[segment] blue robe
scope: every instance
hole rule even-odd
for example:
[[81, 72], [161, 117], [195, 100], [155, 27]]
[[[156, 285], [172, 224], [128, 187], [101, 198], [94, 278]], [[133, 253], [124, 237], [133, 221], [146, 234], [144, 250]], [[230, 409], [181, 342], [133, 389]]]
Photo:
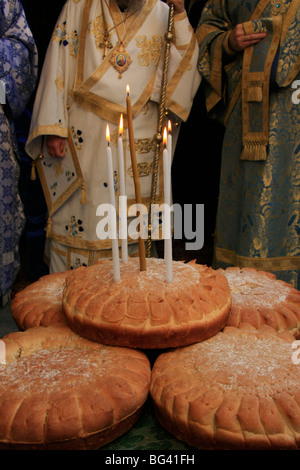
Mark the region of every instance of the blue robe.
[[13, 127], [13, 120], [20, 116], [26, 105], [35, 87], [37, 76], [37, 49], [31, 32], [28, 26], [22, 6], [19, 0], [0, 0], [0, 131], [0, 198], [1, 202], [0, 209], [0, 294], [1, 300], [7, 299], [20, 266], [19, 255], [19, 243], [24, 223], [24, 214], [18, 190], [19, 167], [16, 142]]
[[[279, 2], [264, 0], [252, 0], [245, 2], [238, 0], [210, 0], [204, 9], [197, 33], [200, 44], [199, 69], [205, 86], [208, 112], [223, 122], [226, 128], [223, 144], [220, 185], [215, 238], [215, 267], [246, 266], [275, 273], [278, 277], [300, 289], [300, 105], [296, 95], [300, 92], [299, 56], [300, 52], [300, 7], [298, 1], [290, 0]], [[244, 23], [247, 32], [266, 31], [268, 35], [260, 43], [239, 53], [232, 52], [228, 45], [229, 34], [237, 23]]]

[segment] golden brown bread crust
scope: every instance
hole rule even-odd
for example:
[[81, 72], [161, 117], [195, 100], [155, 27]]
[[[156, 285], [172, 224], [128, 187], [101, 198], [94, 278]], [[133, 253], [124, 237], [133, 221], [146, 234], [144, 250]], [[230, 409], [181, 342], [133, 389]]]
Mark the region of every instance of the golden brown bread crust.
[[292, 285], [276, 278], [274, 274], [262, 271], [258, 271], [253, 268], [245, 268], [231, 267], [222, 271], [227, 279], [231, 289], [232, 299], [232, 304], [228, 318], [227, 325], [239, 328], [242, 323], [248, 323], [258, 329], [263, 325], [269, 325], [279, 332], [286, 330], [290, 331], [297, 339], [300, 335], [300, 291], [295, 289]]
[[173, 283], [165, 282], [165, 260], [152, 258], [147, 259], [147, 271], [140, 271], [138, 259], [133, 258], [126, 263], [121, 263], [121, 280], [114, 283], [113, 276], [112, 263], [109, 259], [87, 268], [79, 268], [67, 277], [63, 298], [63, 305], [68, 325], [79, 334], [86, 338], [106, 344], [146, 349], [175, 347], [190, 344], [212, 336], [222, 329], [226, 323], [231, 301], [230, 289], [224, 276], [210, 268], [193, 263], [173, 262]]
[[12, 316], [18, 327], [22, 330], [37, 326], [48, 326], [57, 323], [66, 322], [62, 306], [62, 296], [67, 272], [55, 273], [43, 276], [35, 282], [29, 285], [21, 291], [16, 293], [11, 303], [11, 310]]
[[252, 327], [240, 329], [228, 327], [213, 337], [200, 343], [161, 354], [153, 366], [150, 393], [154, 403], [156, 415], [161, 425], [178, 438], [198, 449], [299, 449], [300, 442], [300, 368], [292, 359], [294, 337], [286, 332], [279, 336], [272, 327], [265, 326], [259, 331]]
[[148, 358], [139, 351], [129, 349], [106, 346], [82, 338], [68, 328], [66, 324], [59, 324], [46, 327], [34, 327], [22, 332], [12, 333], [3, 338], [6, 348], [6, 365], [0, 365], [0, 449], [96, 449], [111, 441], [125, 432], [134, 424], [148, 395], [151, 371]]

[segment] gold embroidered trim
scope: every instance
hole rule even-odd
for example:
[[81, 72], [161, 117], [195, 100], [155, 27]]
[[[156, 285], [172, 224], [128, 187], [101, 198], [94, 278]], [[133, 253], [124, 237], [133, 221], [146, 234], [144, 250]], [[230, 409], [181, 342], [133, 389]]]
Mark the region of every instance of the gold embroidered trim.
[[[78, 238], [74, 238], [62, 235], [56, 233], [52, 230], [51, 234], [49, 238], [66, 247], [81, 249], [92, 250], [105, 250], [113, 248], [112, 247], [111, 239], [93, 241], [89, 241], [82, 239]], [[136, 243], [136, 240], [128, 239], [128, 244], [132, 244]], [[119, 242], [119, 243], [121, 247], [121, 243]]]
[[[68, 134], [68, 129], [64, 127], [63, 128], [61, 124], [55, 124], [51, 125], [44, 125], [36, 127], [31, 133], [28, 138], [28, 142], [30, 142], [36, 138], [37, 138], [43, 135], [56, 135], [62, 137], [67, 138]], [[40, 157], [38, 156], [38, 154], [36, 158]]]
[[86, 40], [87, 30], [88, 32], [89, 13], [93, 0], [85, 0], [82, 16], [82, 21], [79, 36], [78, 56], [77, 59], [77, 71], [75, 79], [74, 88], [76, 88], [83, 82], [84, 72], [84, 59]]
[[67, 251], [66, 255], [67, 259], [67, 269], [75, 268], [81, 266], [82, 264], [80, 263], [76, 265], [72, 265], [71, 260], [72, 254], [78, 255], [79, 256], [83, 256], [87, 258], [87, 265], [90, 266], [93, 262], [93, 251], [89, 250], [79, 249], [67, 247]]
[[[91, 249], [82, 249], [71, 247], [66, 247], [59, 244], [58, 246], [54, 245], [58, 242], [51, 242], [50, 250], [55, 253], [62, 257], [66, 258], [66, 263], [67, 269], [77, 268], [78, 267], [83, 266], [82, 260], [80, 260], [80, 256], [86, 258], [86, 265], [90, 266], [104, 259], [108, 259], [112, 258], [112, 249], [107, 248], [103, 249], [89, 250]], [[134, 257], [139, 255], [137, 250], [135, 254], [134, 249], [135, 245], [138, 243], [134, 242], [129, 245], [132, 247], [129, 253], [129, 257]], [[119, 247], [119, 254], [121, 258], [121, 247]], [[49, 266], [49, 258], [46, 262]], [[61, 245], [64, 249], [59, 248]], [[75, 266], [74, 263], [74, 257], [75, 259]], [[78, 257], [76, 261], [76, 256]]]
[[261, 102], [263, 98], [263, 82], [259, 80], [254, 80], [249, 82], [248, 81], [248, 85], [246, 93], [246, 100], [249, 102], [257, 101], [255, 102]]
[[[124, 126], [127, 127], [125, 107], [116, 106], [110, 102], [100, 97], [89, 91], [96, 85], [111, 66], [109, 60], [114, 50], [114, 48], [102, 63], [90, 77], [84, 82], [83, 72], [86, 32], [84, 29], [88, 24], [90, 6], [91, 0], [86, 0], [80, 36], [80, 46], [78, 54], [78, 58], [77, 75], [75, 83], [75, 90], [72, 94], [75, 101], [81, 106], [102, 118], [107, 119], [118, 125], [120, 113], [124, 113]], [[177, 114], [184, 121], [188, 118], [188, 113], [179, 106], [171, 107], [174, 103], [170, 99], [180, 80], [185, 71], [188, 70], [193, 55], [196, 38], [194, 34], [192, 41], [187, 48], [180, 65], [168, 85], [168, 93], [166, 103], [169, 109]], [[134, 22], [134, 27], [130, 29], [130, 34], [124, 42], [124, 47], [128, 44], [140, 28], [144, 20], [149, 14], [153, 8], [157, 0], [150, 0], [143, 8], [138, 17], [138, 21]], [[155, 75], [152, 76], [140, 97], [134, 104], [132, 108], [132, 114], [134, 118], [151, 96]], [[120, 9], [113, 2], [110, 6], [111, 14], [115, 22], [119, 22]], [[130, 20], [135, 21], [135, 16], [133, 16]]]
[[176, 14], [174, 17], [174, 22], [180, 21], [188, 16], [187, 15], [186, 11], [185, 10], [184, 12]]
[[[110, 58], [114, 50], [113, 48], [96, 70], [95, 73], [84, 82], [84, 65], [85, 45], [88, 28], [90, 11], [93, 0], [87, 0], [84, 6], [82, 23], [80, 30], [80, 35], [77, 70], [77, 74], [74, 88], [76, 89], [83, 85], [86, 90], [92, 88], [101, 78], [107, 70], [111, 67]], [[156, 2], [156, 0], [151, 0], [144, 6], [137, 16], [135, 14], [129, 18], [127, 24], [127, 29], [128, 33], [126, 39], [123, 41], [125, 49], [135, 35], [138, 30], [139, 30], [145, 19], [150, 13]], [[121, 27], [123, 27], [122, 14], [115, 2], [109, 5], [110, 13], [114, 24], [118, 25], [116, 29], [119, 38], [121, 37], [122, 33]]]
[[220, 248], [216, 247], [216, 260], [227, 263], [235, 266], [246, 267], [251, 267], [262, 270], [267, 271], [280, 271], [291, 270], [300, 268], [300, 256], [287, 256], [283, 257], [261, 258], [253, 258], [239, 255], [232, 251], [225, 249]]
[[[209, 96], [207, 97], [206, 102], [207, 111], [209, 112], [222, 98], [222, 50], [224, 35], [228, 35], [228, 33], [223, 33], [225, 34], [221, 34], [216, 38], [214, 50], [215, 54], [215, 59], [211, 71], [211, 80], [213, 85], [213, 89]], [[205, 36], [211, 32], [215, 31], [214, 27], [209, 26], [205, 28], [201, 28], [197, 36], [198, 42], [200, 42], [205, 39]]]
[[[209, 97], [207, 98], [206, 103], [207, 110], [209, 111], [223, 98], [222, 83], [222, 48], [225, 42], [228, 47], [225, 51], [229, 52], [228, 39], [230, 32], [231, 31], [221, 34], [216, 38], [214, 50], [216, 56], [212, 70], [212, 78], [213, 90]], [[224, 125], [226, 125], [233, 109], [240, 95], [242, 89], [240, 80], [232, 97], [224, 120]], [[196, 34], [198, 42], [199, 43], [205, 39], [210, 32], [214, 32], [216, 28], [212, 26], [208, 26], [204, 27], [200, 27]], [[250, 20], [254, 20], [259, 18], [270, 0], [261, 0], [257, 5]], [[237, 57], [230, 65], [228, 69], [234, 65], [239, 56], [238, 54]]]
[[57, 179], [59, 176], [59, 175], [63, 174], [64, 170], [62, 166], [62, 161], [60, 160], [54, 165], [55, 175]]
[[[138, 173], [139, 177], [145, 177], [149, 176], [152, 172], [153, 164], [152, 162], [143, 162], [137, 164]], [[128, 174], [132, 177], [133, 177], [133, 171], [131, 166], [127, 171]]]
[[178, 46], [179, 45], [176, 46], [177, 50], [184, 51], [186, 50], [188, 45], [182, 45]]
[[[269, 136], [269, 128], [268, 124], [269, 116], [269, 80], [271, 68], [279, 43], [281, 33], [282, 17], [279, 15], [273, 18], [273, 33], [271, 39], [271, 43], [265, 61], [264, 68], [264, 72], [251, 72], [251, 66], [254, 49], [254, 45], [245, 49], [243, 57], [242, 92], [242, 118], [243, 140], [243, 149], [241, 155], [242, 160], [267, 160], [267, 151], [266, 149]], [[251, 101], [260, 102], [260, 107], [257, 111], [261, 116], [261, 120], [262, 124], [260, 129], [253, 133], [248, 118]], [[249, 87], [250, 83], [260, 83], [260, 89], [256, 86], [251, 93]], [[251, 97], [256, 99], [250, 100]]]
[[[68, 144], [75, 168], [77, 177], [53, 204], [50, 194], [47, 181], [44, 173], [42, 164], [43, 156], [41, 155], [38, 157], [36, 165], [39, 175], [48, 210], [49, 217], [48, 230], [47, 234], [50, 238], [52, 229], [51, 224], [51, 217], [62, 204], [84, 183], [83, 176], [77, 155], [74, 145], [72, 135], [70, 130], [68, 136]], [[59, 170], [59, 162], [57, 163]], [[40, 133], [43, 134], [43, 132]]]
[[186, 121], [187, 120], [189, 115], [189, 111], [188, 111], [172, 100], [171, 99], [167, 99], [166, 104], [166, 108], [181, 119], [182, 121]]
[[50, 246], [50, 250], [55, 253], [61, 256], [66, 256], [67, 254], [67, 252], [61, 249], [60, 249], [54, 245], [52, 243]]
[[[92, 112], [103, 119], [107, 120], [117, 125], [118, 125], [121, 112], [124, 116], [124, 127], [128, 127], [127, 116], [127, 111], [125, 105], [124, 107], [111, 102], [89, 91], [89, 87], [87, 85], [83, 85], [77, 90], [73, 93], [73, 97], [77, 104], [87, 110]], [[153, 75], [140, 97], [132, 106], [132, 114], [134, 118], [148, 100], [152, 91], [155, 78], [155, 75]]]
[[173, 112], [181, 119], [185, 121], [188, 117], [188, 113], [179, 106], [174, 106], [174, 102], [170, 99], [177, 87], [180, 80], [181, 80], [182, 76], [189, 67], [192, 60], [193, 55], [196, 42], [196, 37], [193, 35], [189, 45], [176, 71], [169, 82], [168, 81], [166, 100], [166, 107]]

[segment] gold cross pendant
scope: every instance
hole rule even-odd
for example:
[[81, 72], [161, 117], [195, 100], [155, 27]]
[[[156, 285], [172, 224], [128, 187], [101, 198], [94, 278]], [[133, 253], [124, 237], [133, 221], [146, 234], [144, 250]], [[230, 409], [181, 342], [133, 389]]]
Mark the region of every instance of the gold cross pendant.
[[103, 37], [103, 42], [99, 45], [101, 48], [104, 47], [104, 50], [102, 58], [104, 59], [106, 56], [108, 51], [108, 47], [110, 50], [113, 46], [110, 40], [109, 32], [105, 31]]

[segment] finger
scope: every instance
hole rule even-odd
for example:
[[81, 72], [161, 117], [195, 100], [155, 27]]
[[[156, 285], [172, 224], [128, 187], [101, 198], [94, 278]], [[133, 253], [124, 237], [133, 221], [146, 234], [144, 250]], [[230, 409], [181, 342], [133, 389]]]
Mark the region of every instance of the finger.
[[62, 156], [64, 156], [65, 152], [65, 140], [62, 140], [59, 145], [59, 149], [61, 157]]
[[57, 157], [63, 157], [64, 155], [64, 145], [61, 145], [56, 148], [54, 156]]
[[49, 140], [48, 138], [47, 146], [48, 154], [53, 157], [63, 157], [65, 154], [65, 139], [57, 138], [50, 138]]
[[50, 157], [51, 155], [53, 158], [55, 151], [52, 147], [53, 146], [47, 146], [47, 151]]
[[245, 38], [251, 40], [262, 39], [266, 37], [267, 33], [255, 33], [257, 34], [246, 35]]
[[242, 46], [245, 47], [249, 46], [250, 45], [256, 44], [261, 41], [262, 38], [259, 38], [255, 39], [242, 41]]
[[56, 145], [53, 145], [48, 147], [48, 154], [52, 157], [60, 157], [64, 156], [64, 150], [60, 148], [60, 147]]

